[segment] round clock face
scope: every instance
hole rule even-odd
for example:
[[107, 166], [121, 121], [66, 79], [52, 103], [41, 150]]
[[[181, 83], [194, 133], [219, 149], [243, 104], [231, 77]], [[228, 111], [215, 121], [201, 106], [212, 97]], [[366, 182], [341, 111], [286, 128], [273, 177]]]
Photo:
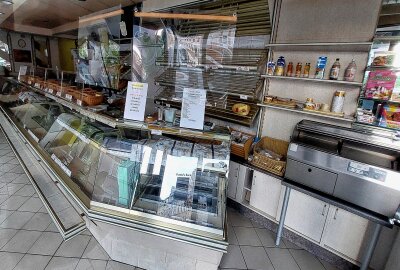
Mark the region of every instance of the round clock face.
[[27, 45], [26, 44], [25, 40], [21, 39], [19, 39], [18, 42], [19, 47], [23, 48]]

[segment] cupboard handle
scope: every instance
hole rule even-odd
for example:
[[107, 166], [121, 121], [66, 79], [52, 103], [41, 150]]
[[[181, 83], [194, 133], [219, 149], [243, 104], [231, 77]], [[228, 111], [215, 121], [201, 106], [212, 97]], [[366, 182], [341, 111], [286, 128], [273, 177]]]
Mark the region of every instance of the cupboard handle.
[[336, 220], [338, 211], [338, 208], [336, 208], [334, 216], [334, 220]]
[[325, 204], [323, 208], [322, 215], [323, 216], [325, 216], [325, 212], [327, 205]]

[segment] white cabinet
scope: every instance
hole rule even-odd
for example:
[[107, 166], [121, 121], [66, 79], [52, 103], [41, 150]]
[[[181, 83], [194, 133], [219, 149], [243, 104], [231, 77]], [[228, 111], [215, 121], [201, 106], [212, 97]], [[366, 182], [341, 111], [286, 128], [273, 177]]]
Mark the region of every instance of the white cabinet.
[[[318, 243], [321, 241], [322, 236], [329, 208], [329, 204], [297, 191], [292, 189], [291, 191], [286, 217], [285, 222], [285, 226], [288, 227], [302, 235]], [[282, 197], [283, 198], [284, 189], [283, 188]], [[280, 210], [278, 215], [280, 219]], [[280, 202], [280, 207], [282, 204]]]
[[281, 181], [271, 176], [261, 173], [257, 171], [253, 171], [253, 176], [252, 184], [251, 188], [250, 205], [273, 218], [277, 217], [276, 216], [277, 210], [279, 202], [281, 187], [282, 189]]
[[238, 163], [231, 161], [230, 163], [228, 181], [227, 196], [232, 199], [236, 200], [237, 197], [236, 196], [237, 191], [239, 174], [240, 166]]
[[368, 238], [364, 240], [368, 228], [369, 222], [365, 219], [339, 208], [332, 206], [329, 212], [326, 228], [324, 232], [323, 242], [323, 246], [341, 254], [353, 260], [358, 261], [361, 257], [360, 251], [362, 251], [363, 243], [369, 241]]

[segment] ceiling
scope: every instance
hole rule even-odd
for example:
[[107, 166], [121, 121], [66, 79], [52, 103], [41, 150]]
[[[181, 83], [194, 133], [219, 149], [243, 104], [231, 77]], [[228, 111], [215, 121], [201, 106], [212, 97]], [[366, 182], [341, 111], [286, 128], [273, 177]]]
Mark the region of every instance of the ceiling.
[[72, 24], [78, 21], [80, 16], [84, 16], [99, 11], [121, 5], [123, 7], [134, 4], [141, 1], [135, 0], [88, 0], [84, 1], [74, 0], [14, 0], [14, 5], [6, 5], [0, 1], [0, 11], [6, 14], [0, 16], [0, 28], [2, 28], [24, 32], [20, 30], [26, 28], [28, 32], [33, 32], [33, 30], [42, 31], [44, 32], [37, 34], [53, 34], [51, 30], [57, 28], [57, 29], [61, 28], [65, 25]]

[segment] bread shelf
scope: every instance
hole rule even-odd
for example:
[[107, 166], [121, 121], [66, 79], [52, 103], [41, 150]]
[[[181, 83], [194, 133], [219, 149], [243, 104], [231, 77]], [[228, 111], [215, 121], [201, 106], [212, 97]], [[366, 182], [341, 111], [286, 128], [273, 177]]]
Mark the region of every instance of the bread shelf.
[[[372, 42], [317, 42], [315, 43], [279, 43], [267, 44], [265, 48], [272, 48], [276, 50], [283, 51], [291, 50], [291, 51], [295, 50], [299, 51], [330, 51], [341, 52], [339, 51], [346, 52], [369, 52], [371, 45], [372, 47]], [[319, 48], [316, 50], [316, 47], [321, 47]]]

